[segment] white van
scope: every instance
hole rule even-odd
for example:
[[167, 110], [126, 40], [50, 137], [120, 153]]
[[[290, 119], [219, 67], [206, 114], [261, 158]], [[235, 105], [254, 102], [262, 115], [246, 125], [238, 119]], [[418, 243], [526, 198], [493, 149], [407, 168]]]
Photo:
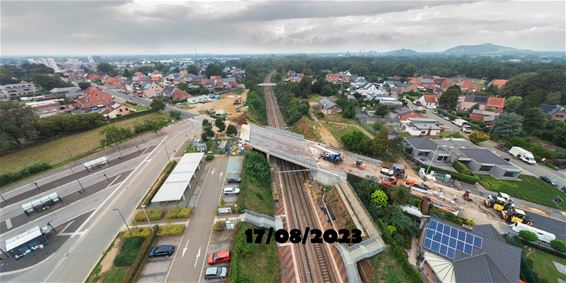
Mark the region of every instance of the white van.
[[556, 239], [556, 236], [553, 234], [536, 228], [529, 225], [524, 224], [520, 223], [515, 223], [511, 225], [511, 227], [514, 231], [518, 233], [521, 231], [525, 230], [530, 231], [536, 234], [537, 234], [539, 240], [543, 242], [550, 243], [551, 241]]
[[531, 152], [524, 149], [523, 148], [514, 146], [509, 151], [510, 154], [515, 158], [517, 158], [527, 163], [532, 165], [536, 164], [536, 160]]

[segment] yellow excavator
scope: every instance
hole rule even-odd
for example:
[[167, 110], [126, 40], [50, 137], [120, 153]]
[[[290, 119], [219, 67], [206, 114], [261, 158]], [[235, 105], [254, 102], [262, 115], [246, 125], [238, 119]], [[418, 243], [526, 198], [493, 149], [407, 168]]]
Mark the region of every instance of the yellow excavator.
[[527, 216], [523, 210], [515, 208], [511, 208], [504, 211], [501, 211], [501, 215], [503, 219], [509, 223], [521, 223], [533, 226], [533, 221]]
[[514, 207], [514, 205], [511, 199], [508, 194], [503, 193], [499, 193], [496, 195], [489, 195], [487, 199], [485, 201], [485, 206], [488, 207], [492, 208], [497, 211], [504, 211]]

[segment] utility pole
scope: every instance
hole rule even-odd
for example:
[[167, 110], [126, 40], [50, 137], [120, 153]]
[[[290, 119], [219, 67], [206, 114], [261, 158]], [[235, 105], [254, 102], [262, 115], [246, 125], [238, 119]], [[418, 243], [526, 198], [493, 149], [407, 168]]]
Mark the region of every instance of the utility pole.
[[[82, 192], [86, 192], [82, 184], [79, 179], [75, 174], [73, 169], [71, 166], [70, 170], [71, 168], [72, 173], [75, 178], [76, 182], [77, 181], [81, 188]], [[78, 192], [81, 193], [81, 191]], [[37, 182], [36, 185], [37, 187]]]
[[131, 232], [130, 228], [125, 219], [123, 215], [119, 209], [118, 208], [114, 208], [113, 211], [117, 211], [122, 219], [127, 228], [129, 232], [130, 234]]
[[146, 205], [145, 204], [141, 204], [143, 205], [141, 206], [147, 221], [150, 226], [151, 224], [150, 220], [145, 209]]

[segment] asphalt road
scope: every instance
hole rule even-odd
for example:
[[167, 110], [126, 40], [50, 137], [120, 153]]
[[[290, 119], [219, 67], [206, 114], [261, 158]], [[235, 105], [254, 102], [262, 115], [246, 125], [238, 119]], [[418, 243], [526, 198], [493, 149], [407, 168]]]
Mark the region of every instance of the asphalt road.
[[[149, 108], [152, 101], [151, 99], [133, 96], [119, 92], [109, 88], [102, 86], [100, 86], [100, 88], [114, 96], [127, 101], [142, 105]], [[195, 115], [189, 112], [182, 109], [175, 108], [170, 106], [166, 106], [164, 111], [169, 111], [174, 110], [179, 111], [182, 113], [182, 117], [186, 119], [187, 118], [195, 117]]]
[[[499, 155], [503, 157], [507, 157], [511, 158], [510, 163], [522, 169], [523, 170], [523, 174], [527, 174], [539, 177], [542, 176], [548, 176], [553, 178], [559, 182], [561, 187], [566, 185], [566, 172], [553, 170], [545, 166], [539, 164], [533, 165], [528, 164], [514, 158], [508, 153], [497, 149], [494, 147], [498, 144], [492, 141], [487, 141], [482, 143], [481, 142], [481, 146], [490, 149], [494, 151]], [[466, 136], [469, 135], [460, 130], [460, 128], [449, 121], [443, 119], [437, 115], [433, 113], [432, 109], [425, 108], [426, 112], [425, 116], [432, 118], [438, 121], [443, 127], [452, 131], [460, 132], [462, 135]], [[416, 106], [409, 101], [409, 106], [414, 109]]]
[[166, 282], [199, 282], [204, 275], [202, 275], [203, 266], [205, 265], [209, 242], [211, 237], [214, 219], [216, 214], [216, 210], [224, 183], [227, 168], [228, 158], [223, 156], [218, 156], [211, 162], [213, 162], [198, 195], [196, 204], [182, 239], [177, 247], [177, 251], [174, 257], [172, 265], [166, 279]]
[[[124, 224], [114, 208], [119, 209], [129, 220], [135, 208], [168, 161], [166, 150], [180, 152], [184, 151], [183, 145], [191, 133], [193, 121], [186, 120], [165, 128], [166, 135], [158, 146], [138, 163], [133, 172], [108, 195], [100, 193], [101, 198], [96, 198], [95, 211], [78, 230], [75, 237], [71, 237], [61, 248], [58, 252], [43, 262], [19, 273], [1, 276], [0, 281], [21, 282], [80, 282], [84, 281], [100, 257], [118, 232], [124, 228]], [[69, 207], [84, 207], [78, 203]]]

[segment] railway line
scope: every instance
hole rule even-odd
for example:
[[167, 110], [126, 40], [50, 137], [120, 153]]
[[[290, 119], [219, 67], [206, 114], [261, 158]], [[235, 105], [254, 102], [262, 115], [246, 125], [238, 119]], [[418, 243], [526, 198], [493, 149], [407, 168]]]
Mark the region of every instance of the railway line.
[[[289, 209], [287, 217], [288, 229], [294, 228], [304, 231], [306, 227], [313, 229], [320, 229], [316, 217], [315, 209], [308, 198], [310, 197], [305, 190], [303, 185], [307, 176], [304, 172], [298, 171], [299, 166], [280, 159], [277, 159], [277, 165], [280, 171], [290, 172], [281, 175], [283, 187], [286, 191], [284, 201], [289, 204]], [[313, 244], [308, 241], [306, 245], [297, 244], [293, 244], [293, 249], [298, 250], [298, 261], [300, 272], [301, 282], [336, 282], [340, 281], [340, 275], [334, 273], [332, 262], [330, 257], [332, 256], [325, 244]], [[284, 121], [276, 100], [273, 87], [269, 86], [264, 86], [264, 96], [266, 104], [267, 116], [269, 126], [280, 129], [284, 129]], [[266, 77], [265, 82], [270, 82], [271, 78], [271, 74]]]

